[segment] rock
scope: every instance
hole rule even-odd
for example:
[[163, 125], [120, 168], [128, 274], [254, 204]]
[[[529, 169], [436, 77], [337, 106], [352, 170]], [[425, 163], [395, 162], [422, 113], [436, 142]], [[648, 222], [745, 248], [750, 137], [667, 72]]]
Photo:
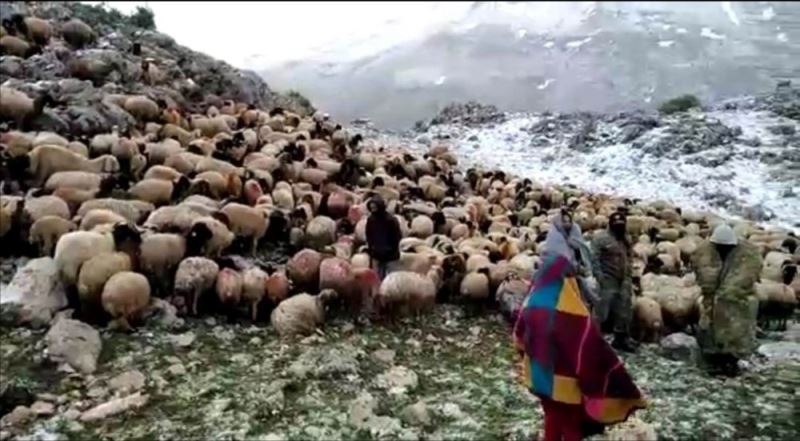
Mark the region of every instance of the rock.
[[788, 325], [786, 330], [783, 334], [783, 340], [791, 342], [800, 343], [800, 323], [792, 323]]
[[349, 418], [351, 425], [357, 428], [362, 428], [366, 422], [372, 415], [376, 404], [373, 396], [367, 392], [362, 392], [358, 397], [351, 402], [349, 409]]
[[641, 420], [635, 416], [631, 416], [626, 422], [614, 426], [609, 429], [604, 436], [604, 439], [608, 441], [654, 441], [658, 439], [656, 432], [653, 426]]
[[185, 374], [186, 372], [185, 366], [182, 364], [174, 364], [169, 367], [167, 371], [172, 375], [175, 376], [181, 376]]
[[3, 424], [8, 425], [13, 427], [17, 427], [21, 426], [25, 424], [32, 419], [34, 415], [30, 408], [23, 406], [18, 406], [13, 409], [13, 411], [6, 415], [2, 417]]
[[327, 378], [352, 374], [357, 374], [359, 371], [359, 365], [355, 348], [348, 345], [343, 345], [340, 347], [312, 347], [298, 357], [298, 359], [289, 366], [288, 371], [293, 376], [302, 378], [310, 375], [316, 378]]
[[414, 426], [429, 426], [431, 423], [431, 418], [426, 404], [422, 401], [418, 401], [418, 402], [405, 408], [402, 415], [404, 421]]
[[130, 409], [137, 409], [143, 407], [148, 402], [149, 396], [138, 393], [121, 398], [117, 398], [96, 406], [80, 415], [80, 421], [85, 422], [90, 422], [104, 419], [111, 416], [124, 412]]
[[796, 342], [783, 341], [781, 342], [772, 342], [763, 344], [757, 349], [758, 354], [766, 358], [770, 361], [776, 362], [795, 361], [800, 360], [800, 343]]
[[221, 326], [216, 326], [211, 330], [214, 337], [225, 342], [231, 342], [235, 338], [235, 334], [229, 329], [226, 329]]
[[71, 408], [62, 414], [63, 418], [67, 419], [68, 420], [76, 420], [80, 417], [81, 413], [78, 409]]
[[96, 370], [98, 358], [102, 348], [102, 343], [98, 331], [87, 324], [76, 320], [68, 319], [60, 319], [54, 324], [45, 336], [45, 340], [47, 348], [47, 356], [52, 360], [59, 363], [65, 363], [74, 369], [84, 374], [90, 374]]
[[109, 392], [107, 388], [99, 386], [91, 388], [87, 392], [87, 396], [94, 399], [101, 398], [105, 397], [109, 395]]
[[193, 332], [187, 332], [182, 334], [176, 335], [170, 335], [169, 338], [173, 345], [179, 348], [187, 348], [192, 345], [196, 337]]
[[43, 327], [47, 326], [57, 311], [67, 306], [67, 300], [65, 291], [60, 279], [55, 261], [49, 257], [45, 257], [32, 260], [16, 272], [10, 284], [4, 288], [0, 294], [0, 314], [5, 322], [10, 322], [14, 324], [28, 324], [34, 327]]
[[699, 359], [700, 352], [698, 344], [695, 338], [684, 333], [673, 333], [663, 338], [660, 343], [661, 351], [662, 355], [670, 359], [678, 361], [684, 361], [688, 363], [696, 363]]
[[386, 349], [380, 349], [382, 350], [377, 350], [372, 353], [372, 358], [377, 362], [385, 365], [390, 366], [394, 364], [395, 355], [395, 351]]
[[254, 345], [259, 345], [262, 343], [262, 339], [259, 337], [254, 337], [249, 340], [249, 344]]
[[276, 411], [283, 410], [285, 398], [284, 391], [287, 387], [291, 386], [292, 382], [288, 380], [283, 379], [274, 381], [268, 385], [264, 393], [265, 398], [264, 401], [266, 407], [271, 410]]
[[427, 123], [420, 120], [415, 126], [420, 129], [429, 127], [433, 125], [450, 124], [461, 124], [469, 126], [478, 126], [490, 123], [499, 123], [505, 121], [506, 117], [504, 113], [500, 112], [496, 106], [490, 105], [485, 105], [474, 101], [470, 101], [465, 103], [453, 103], [449, 104]]
[[145, 384], [145, 377], [139, 370], [131, 370], [118, 375], [110, 380], [108, 383], [110, 388], [113, 390], [123, 394], [127, 394], [141, 390]]
[[167, 329], [177, 329], [183, 327], [185, 323], [183, 319], [177, 316], [177, 309], [175, 306], [168, 302], [158, 298], [153, 298], [144, 317], [147, 323], [156, 323], [157, 325]]
[[35, 415], [40, 416], [48, 416], [54, 414], [55, 408], [53, 404], [49, 402], [41, 401], [37, 401], [32, 405], [30, 409]]
[[0, 375], [0, 415], [2, 415], [10, 412], [17, 406], [29, 404], [34, 400], [34, 396], [30, 390], [29, 387], [19, 382], [13, 381], [5, 375]]
[[404, 394], [406, 391], [415, 389], [418, 384], [418, 378], [415, 372], [403, 366], [394, 366], [388, 371], [378, 376], [376, 379], [377, 386], [385, 389], [391, 394]]

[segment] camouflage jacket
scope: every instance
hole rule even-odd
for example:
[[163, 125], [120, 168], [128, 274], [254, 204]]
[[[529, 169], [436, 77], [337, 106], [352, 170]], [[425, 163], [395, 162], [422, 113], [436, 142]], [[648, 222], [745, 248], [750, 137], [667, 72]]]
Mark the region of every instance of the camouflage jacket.
[[706, 241], [696, 251], [693, 256], [693, 265], [697, 275], [697, 281], [702, 291], [702, 305], [698, 341], [704, 353], [727, 353], [741, 358], [751, 354], [756, 345], [755, 334], [758, 302], [754, 294], [754, 284], [758, 279], [762, 265], [762, 258], [757, 248], [748, 242], [742, 241], [733, 249], [724, 263], [712, 243]]

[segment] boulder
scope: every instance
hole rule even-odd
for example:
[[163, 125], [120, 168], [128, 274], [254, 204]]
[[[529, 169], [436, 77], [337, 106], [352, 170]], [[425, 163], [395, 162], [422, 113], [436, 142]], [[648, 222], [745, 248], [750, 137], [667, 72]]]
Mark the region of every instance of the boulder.
[[10, 322], [14, 324], [27, 324], [33, 327], [44, 327], [50, 322], [56, 312], [68, 305], [64, 287], [60, 280], [56, 263], [51, 257], [44, 257], [31, 260], [23, 267], [17, 271], [9, 285], [5, 287], [0, 294], [0, 312], [4, 322]]
[[139, 392], [122, 398], [116, 398], [92, 408], [83, 413], [80, 417], [81, 422], [89, 422], [101, 420], [113, 416], [131, 409], [135, 409], [143, 407], [148, 402], [149, 396], [140, 394]]
[[429, 426], [431, 423], [431, 417], [426, 404], [422, 401], [418, 401], [418, 402], [405, 408], [402, 415], [403, 420], [414, 426]]
[[772, 342], [763, 344], [757, 349], [757, 353], [771, 361], [777, 362], [794, 361], [800, 361], [800, 342], [782, 341], [780, 342]]
[[102, 343], [98, 331], [86, 323], [71, 319], [64, 318], [56, 321], [45, 336], [47, 356], [53, 361], [60, 363], [65, 363], [75, 370], [84, 374], [90, 374], [96, 370], [98, 358], [102, 348]]
[[676, 361], [684, 361], [688, 363], [696, 363], [699, 359], [700, 353], [698, 344], [695, 338], [684, 333], [673, 333], [663, 338], [660, 343], [660, 350], [663, 356]]
[[313, 347], [299, 356], [298, 359], [289, 366], [288, 370], [293, 376], [302, 378], [308, 376], [316, 378], [328, 378], [359, 373], [359, 368], [358, 355], [353, 347], [348, 345], [344, 345], [340, 347]]
[[395, 366], [388, 371], [378, 376], [376, 379], [377, 386], [385, 389], [391, 394], [402, 394], [417, 387], [418, 383], [418, 376], [414, 371], [402, 366]]
[[129, 393], [139, 391], [144, 387], [145, 381], [145, 377], [139, 370], [131, 370], [118, 375], [110, 380], [109, 380], [108, 384], [111, 389], [123, 393]]
[[154, 323], [158, 326], [168, 329], [177, 329], [183, 327], [185, 323], [183, 319], [177, 316], [177, 308], [170, 303], [162, 299], [157, 298], [153, 298], [148, 308], [145, 312], [144, 317], [147, 323]]

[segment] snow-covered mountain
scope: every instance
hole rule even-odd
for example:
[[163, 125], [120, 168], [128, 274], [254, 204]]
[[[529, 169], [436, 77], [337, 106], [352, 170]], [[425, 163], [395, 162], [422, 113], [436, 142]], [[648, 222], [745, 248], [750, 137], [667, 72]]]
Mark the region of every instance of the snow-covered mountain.
[[434, 114], [449, 102], [471, 100], [494, 104], [507, 111], [612, 111], [651, 106], [681, 93], [694, 93], [706, 102], [773, 89], [778, 79], [800, 79], [800, 3], [788, 2], [540, 2], [465, 2], [430, 6], [417, 4], [387, 22], [367, 23], [347, 37], [317, 48], [308, 58], [261, 70], [264, 77], [278, 88], [295, 88], [340, 120], [368, 116], [380, 126], [403, 128]]

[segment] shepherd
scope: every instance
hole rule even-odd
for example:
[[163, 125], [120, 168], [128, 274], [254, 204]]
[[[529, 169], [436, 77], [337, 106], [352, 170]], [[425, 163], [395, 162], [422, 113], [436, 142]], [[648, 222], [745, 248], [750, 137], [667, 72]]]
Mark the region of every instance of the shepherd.
[[567, 241], [553, 241], [543, 254], [543, 263], [534, 276], [532, 291], [525, 300], [514, 329], [514, 341], [522, 360], [520, 373], [522, 381], [541, 401], [545, 416], [544, 429], [544, 441], [572, 441], [603, 432], [604, 426], [624, 422], [635, 410], [646, 407], [646, 402], [614, 351], [604, 339], [585, 302], [578, 279], [580, 270], [575, 264]]

